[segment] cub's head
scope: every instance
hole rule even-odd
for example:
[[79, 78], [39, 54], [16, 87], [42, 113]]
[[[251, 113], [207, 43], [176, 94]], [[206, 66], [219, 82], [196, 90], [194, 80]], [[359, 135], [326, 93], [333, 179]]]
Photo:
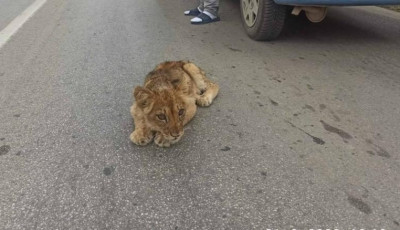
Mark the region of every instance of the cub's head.
[[183, 129], [183, 122], [186, 114], [185, 105], [183, 100], [179, 94], [175, 90], [171, 89], [167, 89], [155, 92], [145, 88], [141, 87], [136, 87], [134, 91], [134, 95], [136, 102], [137, 107], [143, 111], [145, 120], [149, 128], [156, 131], [160, 132], [164, 137], [172, 142], [177, 142], [182, 136], [184, 132]]

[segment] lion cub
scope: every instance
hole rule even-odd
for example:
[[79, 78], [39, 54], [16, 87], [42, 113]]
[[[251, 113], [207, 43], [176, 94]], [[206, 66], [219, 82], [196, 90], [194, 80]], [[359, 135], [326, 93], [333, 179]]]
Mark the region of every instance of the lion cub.
[[196, 104], [200, 106], [209, 106], [217, 95], [219, 90], [219, 86], [208, 79], [203, 71], [193, 63], [184, 61], [173, 61], [160, 64], [146, 76], [144, 87], [137, 86], [134, 90], [135, 103], [131, 106], [130, 111], [135, 123], [135, 129], [130, 136], [131, 141], [138, 145], [145, 145], [151, 142], [154, 137], [154, 142], [159, 146], [164, 147], [168, 147], [172, 144], [178, 142], [184, 133], [183, 126], [189, 122], [195, 114], [197, 108]]

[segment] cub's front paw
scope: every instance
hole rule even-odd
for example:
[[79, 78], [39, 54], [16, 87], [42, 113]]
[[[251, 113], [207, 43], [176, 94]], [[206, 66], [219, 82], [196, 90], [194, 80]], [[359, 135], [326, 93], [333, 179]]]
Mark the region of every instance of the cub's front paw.
[[212, 98], [207, 95], [204, 95], [203, 93], [203, 95], [198, 98], [197, 97], [196, 103], [200, 106], [205, 107], [210, 106], [212, 102]]
[[152, 141], [153, 136], [151, 135], [144, 135], [143, 132], [136, 130], [135, 131], [131, 133], [130, 138], [131, 141], [137, 145], [142, 145], [140, 146], [146, 145], [150, 142]]
[[157, 133], [155, 137], [154, 141], [158, 146], [163, 147], [170, 147], [171, 143], [170, 141], [163, 137], [164, 136], [160, 133]]

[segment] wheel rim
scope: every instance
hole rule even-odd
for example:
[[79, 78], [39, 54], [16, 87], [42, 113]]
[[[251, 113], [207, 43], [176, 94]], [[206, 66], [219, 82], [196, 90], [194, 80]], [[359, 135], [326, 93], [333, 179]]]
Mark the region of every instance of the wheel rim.
[[251, 27], [255, 24], [257, 17], [258, 14], [259, 0], [242, 0], [242, 5], [243, 17], [247, 26], [250, 27]]

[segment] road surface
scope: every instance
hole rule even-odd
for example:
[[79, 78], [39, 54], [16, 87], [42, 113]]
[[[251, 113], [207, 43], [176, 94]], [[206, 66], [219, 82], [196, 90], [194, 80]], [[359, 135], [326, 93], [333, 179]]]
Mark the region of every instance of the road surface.
[[[375, 8], [332, 8], [326, 21], [318, 25], [291, 19], [279, 40], [272, 42], [254, 42], [246, 36], [240, 22], [238, 1], [224, 0], [221, 5], [221, 22], [204, 26], [192, 26], [182, 12], [194, 6], [194, 1], [131, 0], [89, 0], [73, 1], [54, 0], [46, 2], [0, 50], [0, 229], [300, 229], [332, 228], [345, 229], [399, 229], [400, 211], [400, 17], [386, 10]], [[221, 85], [220, 94], [210, 108], [201, 108], [186, 129], [184, 137], [176, 146], [165, 149], [154, 146], [137, 147], [128, 140], [134, 125], [129, 113], [133, 87], [142, 84], [145, 76], [159, 61], [189, 59], [203, 68], [209, 77]], [[34, 1], [17, 0], [9, 10], [2, 7], [0, 24], [2, 28]]]

